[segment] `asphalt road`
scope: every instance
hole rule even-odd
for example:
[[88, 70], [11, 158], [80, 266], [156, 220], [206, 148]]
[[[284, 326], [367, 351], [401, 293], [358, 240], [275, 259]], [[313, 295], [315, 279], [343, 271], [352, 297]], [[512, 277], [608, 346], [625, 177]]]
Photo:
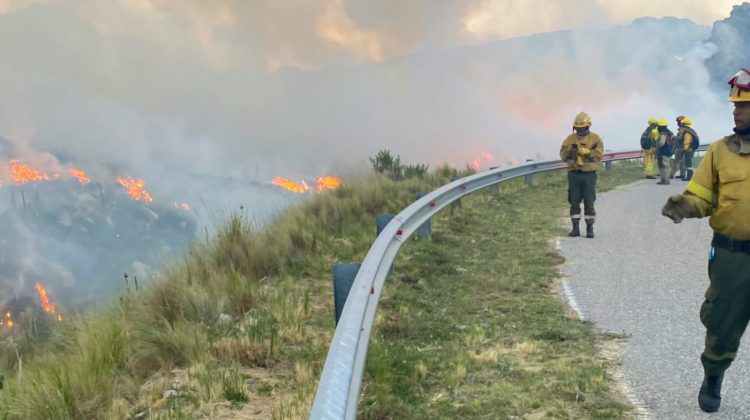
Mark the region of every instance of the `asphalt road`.
[[697, 404], [697, 394], [703, 374], [699, 358], [702, 351], [705, 331], [698, 314], [708, 282], [707, 259], [712, 233], [706, 219], [688, 219], [677, 225], [659, 213], [669, 195], [681, 192], [686, 184], [678, 179], [668, 186], [655, 185], [655, 181], [645, 180], [601, 195], [596, 200], [597, 218], [595, 226], [596, 239], [563, 238], [558, 245], [567, 261], [563, 268], [565, 295], [584, 319], [592, 322], [600, 329], [630, 336], [624, 348], [621, 378], [633, 394], [634, 401], [643, 407], [644, 418], [659, 419], [750, 419], [750, 330], [746, 333], [737, 358], [725, 375], [720, 412], [711, 415], [701, 412]]

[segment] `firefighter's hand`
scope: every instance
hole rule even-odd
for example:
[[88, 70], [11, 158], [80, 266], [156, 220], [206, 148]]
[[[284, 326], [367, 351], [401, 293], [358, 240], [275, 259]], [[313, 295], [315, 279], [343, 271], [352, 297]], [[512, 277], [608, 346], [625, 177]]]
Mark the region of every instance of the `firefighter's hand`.
[[583, 147], [579, 147], [578, 150], [578, 154], [583, 156], [588, 155], [592, 152], [591, 151], [589, 148]]
[[690, 216], [690, 207], [688, 201], [684, 195], [678, 194], [670, 197], [662, 210], [662, 215], [663, 215], [669, 218], [675, 223], [679, 223], [686, 217]]

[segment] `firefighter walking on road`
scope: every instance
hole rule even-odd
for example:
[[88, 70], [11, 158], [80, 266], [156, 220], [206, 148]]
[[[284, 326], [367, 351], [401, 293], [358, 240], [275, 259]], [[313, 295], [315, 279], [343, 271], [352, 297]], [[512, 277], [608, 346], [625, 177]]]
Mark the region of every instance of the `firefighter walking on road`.
[[645, 178], [650, 179], [655, 179], [658, 174], [656, 164], [656, 152], [657, 154], [656, 139], [658, 138], [657, 119], [652, 117], [648, 121], [648, 126], [641, 135], [640, 143], [641, 142]]
[[601, 169], [601, 159], [604, 152], [604, 146], [601, 138], [596, 134], [590, 131], [591, 119], [585, 112], [581, 112], [575, 118], [573, 125], [574, 133], [570, 134], [562, 143], [560, 153], [561, 159], [568, 163], [568, 200], [570, 204], [570, 215], [572, 223], [572, 229], [567, 236], [574, 237], [580, 236], [581, 200], [584, 204], [584, 217], [587, 229], [586, 238], [594, 238], [594, 232], [593, 227], [596, 213], [594, 206], [596, 195], [597, 170]]
[[742, 336], [750, 318], [750, 71], [742, 69], [729, 82], [731, 87], [729, 100], [734, 103], [735, 133], [711, 144], [683, 194], [671, 196], [661, 212], [678, 224], [684, 218], [699, 218], [710, 216], [709, 223], [714, 232], [708, 265], [710, 283], [700, 310], [700, 319], [706, 328], [705, 347], [700, 359], [704, 369], [704, 378], [699, 391], [698, 400], [700, 408], [708, 413], [719, 410], [721, 399], [721, 389], [724, 373], [736, 356]]

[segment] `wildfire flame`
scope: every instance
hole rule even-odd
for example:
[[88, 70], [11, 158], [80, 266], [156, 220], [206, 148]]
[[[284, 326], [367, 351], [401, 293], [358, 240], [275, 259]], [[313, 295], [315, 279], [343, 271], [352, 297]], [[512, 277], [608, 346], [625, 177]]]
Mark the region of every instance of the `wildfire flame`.
[[311, 191], [315, 191], [334, 190], [340, 187], [342, 182], [341, 179], [333, 176], [323, 176], [316, 179], [315, 182], [316, 190], [314, 190], [304, 181], [296, 182], [287, 178], [279, 177], [274, 178], [271, 182], [272, 184], [286, 189], [293, 192], [301, 194]]
[[27, 165], [23, 164], [17, 159], [13, 159], [10, 161], [11, 165], [11, 172], [12, 180], [17, 183], [22, 184], [35, 181], [48, 180], [51, 178], [48, 175], [37, 171], [33, 169]]
[[0, 327], [2, 327], [13, 328], [15, 324], [14, 325], [13, 317], [11, 312], [6, 312], [5, 317], [0, 316]]
[[125, 177], [121, 178], [118, 178], [117, 182], [127, 190], [129, 196], [134, 200], [139, 201], [151, 202], [154, 200], [146, 190], [145, 191], [144, 182], [142, 179], [136, 179], [129, 177]]
[[316, 179], [316, 184], [319, 191], [322, 191], [328, 189], [334, 190], [340, 187], [342, 182], [339, 178], [331, 176], [324, 176]]
[[293, 181], [286, 178], [280, 177], [275, 177], [271, 182], [272, 184], [286, 189], [293, 192], [300, 193], [300, 194], [306, 192], [307, 190], [303, 184], [299, 184]]
[[185, 211], [189, 211], [190, 209], [190, 205], [187, 203], [181, 203], [173, 202], [173, 208], [176, 209], [181, 209]]
[[85, 174], [85, 172], [79, 169], [75, 168], [68, 168], [68, 173], [74, 177], [78, 179], [78, 181], [82, 184], [86, 184], [90, 182], [90, 178]]
[[50, 314], [55, 314], [55, 309], [54, 304], [51, 303], [48, 297], [46, 290], [44, 286], [37, 282], [35, 285], [35, 288], [41, 300], [41, 306], [44, 311]]
[[496, 160], [493, 155], [488, 152], [481, 151], [477, 158], [472, 161], [471, 166], [473, 169], [477, 171], [481, 169], [483, 163], [487, 163], [488, 165], [492, 165], [496, 163]]

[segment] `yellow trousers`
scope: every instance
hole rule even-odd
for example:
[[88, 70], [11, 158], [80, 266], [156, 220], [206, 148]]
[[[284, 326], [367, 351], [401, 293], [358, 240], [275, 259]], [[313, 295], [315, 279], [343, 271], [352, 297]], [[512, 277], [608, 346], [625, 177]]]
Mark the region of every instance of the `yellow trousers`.
[[643, 150], [644, 175], [649, 176], [658, 176], [658, 169], [656, 163], [656, 148], [652, 148], [647, 150]]

